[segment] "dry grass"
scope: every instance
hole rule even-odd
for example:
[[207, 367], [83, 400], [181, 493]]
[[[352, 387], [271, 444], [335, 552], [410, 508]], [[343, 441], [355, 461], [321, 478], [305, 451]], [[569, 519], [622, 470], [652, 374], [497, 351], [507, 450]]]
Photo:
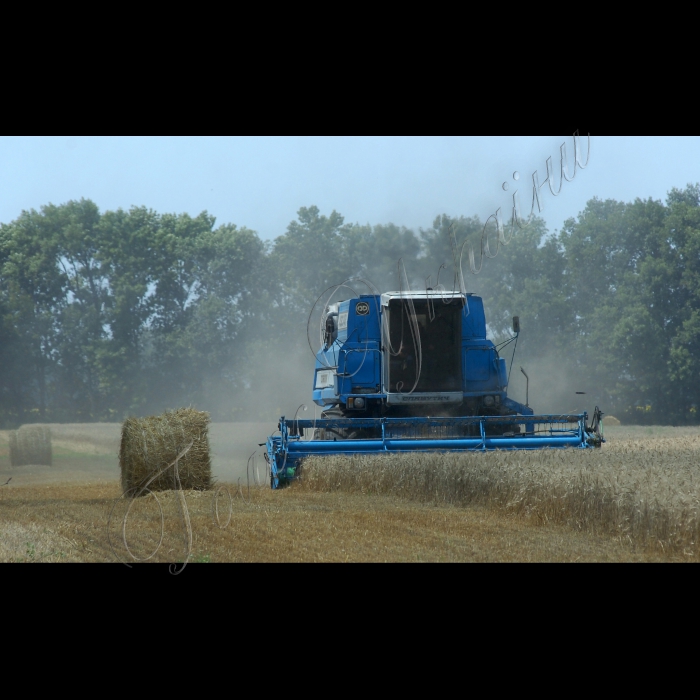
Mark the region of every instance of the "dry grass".
[[52, 435], [54, 445], [69, 448], [73, 451], [94, 454], [116, 454], [119, 450], [121, 431], [121, 423], [93, 423], [91, 424], [59, 424], [51, 425]]
[[[316, 493], [292, 488], [281, 491], [251, 488], [249, 500], [231, 484], [232, 514], [230, 525], [221, 529], [212, 515], [213, 492], [184, 491], [194, 539], [190, 563], [227, 562], [482, 562], [660, 561], [665, 558], [611, 538], [576, 532], [565, 526], [551, 525], [545, 527], [483, 507], [429, 506], [397, 497], [341, 493]], [[132, 562], [122, 541], [123, 515], [126, 509], [117, 482], [101, 484], [42, 485], [0, 489], [0, 562]], [[160, 539], [160, 513], [154, 495], [134, 500], [126, 526], [126, 540], [134, 556], [141, 560], [153, 552]], [[185, 559], [185, 534], [177, 504], [179, 494], [169, 491], [156, 493], [163, 511], [164, 531], [162, 544], [151, 562], [177, 562]], [[228, 520], [228, 497], [219, 493], [220, 524]]]
[[208, 434], [209, 414], [189, 408], [182, 408], [159, 415], [142, 418], [129, 418], [124, 421], [119, 456], [122, 488], [126, 491], [147, 485], [151, 491], [164, 491], [173, 489], [175, 470], [166, 468], [186, 449], [184, 456], [178, 460], [178, 474], [182, 489], [206, 490], [211, 487], [212, 481]]
[[[119, 480], [120, 474], [118, 455], [120, 446], [122, 423], [92, 423], [88, 424], [51, 424], [53, 455], [53, 467], [15, 468], [7, 472], [13, 476], [13, 483], [31, 481], [35, 483], [46, 482], [100, 480], [116, 475]], [[249, 462], [252, 471], [254, 461], [262, 472], [262, 450], [258, 445], [274, 430], [274, 425], [258, 423], [211, 423], [208, 432], [212, 465], [212, 476], [214, 480], [236, 483], [240, 479], [245, 484], [249, 458], [255, 451], [258, 455]], [[0, 431], [0, 477], [9, 464], [9, 431]]]
[[546, 450], [527, 452], [503, 452], [442, 455], [426, 454], [342, 458], [338, 457], [309, 459], [305, 462], [300, 488], [312, 491], [392, 495], [418, 502], [464, 506], [477, 505], [493, 508], [543, 524], [551, 523], [564, 524], [589, 533], [610, 535], [669, 554], [700, 557], [700, 436], [697, 429], [658, 429], [661, 435], [653, 440], [643, 440], [633, 434], [640, 431], [622, 428], [603, 448], [595, 450]]
[[[609, 441], [600, 451], [513, 453], [499, 455], [466, 455], [474, 459], [462, 478], [470, 478], [474, 493], [446, 498], [435, 487], [449, 467], [449, 459], [439, 458], [438, 470], [412, 472], [399, 462], [385, 467], [384, 493], [367, 489], [366, 483], [377, 483], [377, 473], [363, 475], [364, 483], [352, 482], [346, 470], [325, 486], [310, 479], [278, 492], [251, 487], [248, 501], [244, 463], [266, 426], [214, 424], [212, 443], [221, 465], [240, 462], [243, 468], [231, 467], [228, 487], [233, 497], [231, 524], [221, 530], [212, 516], [212, 491], [184, 491], [194, 541], [190, 562], [398, 561], [684, 561], [700, 559], [697, 546], [686, 543], [696, 515], [700, 428], [621, 427], [606, 431]], [[90, 562], [131, 561], [121, 539], [124, 513], [116, 454], [120, 425], [51, 426], [54, 437], [54, 467], [9, 467], [7, 432], [0, 434], [0, 484], [12, 476], [9, 486], [0, 486], [0, 561], [61, 561]], [[126, 539], [135, 556], [142, 558], [152, 552], [160, 537], [160, 512], [153, 495], [134, 501], [126, 526]], [[186, 550], [178, 493], [163, 491], [156, 494], [163, 509], [164, 537], [154, 561], [182, 561]], [[222, 525], [228, 517], [227, 497], [222, 492], [219, 499]], [[115, 553], [108, 543], [108, 516], [116, 503], [110, 529]], [[240, 493], [234, 482], [242, 475], [243, 488]], [[667, 532], [659, 537], [665, 516]], [[66, 447], [56, 447], [57, 435]]]

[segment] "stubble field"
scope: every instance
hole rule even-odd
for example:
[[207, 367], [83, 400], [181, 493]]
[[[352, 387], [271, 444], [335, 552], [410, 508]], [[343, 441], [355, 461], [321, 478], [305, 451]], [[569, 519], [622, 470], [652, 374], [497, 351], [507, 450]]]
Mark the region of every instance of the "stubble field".
[[[191, 562], [328, 561], [690, 561], [700, 560], [700, 428], [620, 427], [606, 429], [607, 443], [599, 450], [579, 450], [316, 460], [306, 463], [302, 481], [277, 493], [254, 484], [263, 469], [260, 447], [271, 425], [213, 424], [210, 430], [214, 475], [222, 489], [217, 492], [163, 492], [134, 501], [125, 521], [127, 502], [120, 499], [118, 452], [120, 429], [119, 424], [52, 425], [53, 466], [10, 467], [7, 433], [0, 432], [0, 483], [10, 482], [0, 488], [0, 561], [133, 562], [133, 558], [145, 559], [161, 544], [151, 561], [184, 561], [191, 536]], [[258, 454], [245, 474], [248, 457], [257, 449]]]

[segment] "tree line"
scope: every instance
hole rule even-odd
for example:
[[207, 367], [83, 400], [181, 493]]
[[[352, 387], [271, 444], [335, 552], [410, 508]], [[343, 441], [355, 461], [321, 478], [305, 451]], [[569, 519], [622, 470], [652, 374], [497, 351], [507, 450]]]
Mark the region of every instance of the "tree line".
[[[367, 279], [381, 291], [441, 286], [459, 289], [459, 253], [465, 240], [479, 253], [485, 224], [476, 217], [439, 216], [428, 229], [413, 230], [392, 224], [347, 224], [339, 213], [322, 214], [316, 206], [303, 207], [281, 236], [267, 243], [255, 231], [232, 224], [217, 225], [212, 215], [160, 214], [145, 207], [101, 212], [95, 203], [85, 199], [23, 212], [15, 221], [0, 225], [0, 426], [10, 427], [29, 422], [117, 421], [188, 404], [211, 412], [213, 420], [258, 419], [310, 399], [313, 359], [306, 336], [310, 309], [324, 290], [349, 278]], [[512, 315], [520, 315], [522, 329], [516, 360], [560, 369], [568, 388], [584, 386], [590, 399], [625, 422], [685, 424], [700, 422], [700, 185], [671, 190], [665, 201], [638, 199], [631, 203], [594, 199], [556, 232], [549, 232], [541, 219], [535, 219], [491, 258], [485, 258], [480, 275], [470, 274], [465, 252], [461, 259], [466, 290], [484, 296], [490, 334], [496, 341], [508, 338]], [[487, 228], [490, 254], [496, 251], [497, 233]], [[349, 285], [366, 294], [363, 282]]]

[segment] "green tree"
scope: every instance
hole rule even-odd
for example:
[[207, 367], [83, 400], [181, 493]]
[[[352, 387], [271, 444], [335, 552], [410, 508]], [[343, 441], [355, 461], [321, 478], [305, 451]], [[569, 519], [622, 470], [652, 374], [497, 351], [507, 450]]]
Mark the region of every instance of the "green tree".
[[127, 412], [140, 411], [147, 403], [149, 375], [144, 366], [144, 337], [150, 317], [154, 312], [154, 290], [161, 264], [161, 256], [156, 243], [160, 218], [157, 213], [144, 207], [133, 207], [128, 211], [121, 210], [104, 212], [100, 221], [101, 243], [100, 260], [109, 284], [109, 300], [104, 311], [107, 336], [98, 358], [102, 386], [110, 398], [108, 413], [111, 418], [119, 419]]
[[689, 409], [698, 399], [698, 385], [694, 378], [698, 355], [698, 246], [700, 242], [700, 222], [697, 186], [689, 186], [684, 190], [672, 190], [665, 205], [659, 201], [638, 199], [629, 204], [607, 201], [592, 200], [577, 221], [569, 220], [562, 231], [561, 241], [567, 257], [567, 271], [570, 278], [570, 301], [576, 312], [576, 353], [589, 376], [609, 392], [611, 409], [631, 420], [664, 423], [680, 423], [695, 419]]
[[261, 310], [257, 290], [264, 281], [260, 275], [265, 247], [253, 231], [230, 224], [214, 230], [215, 220], [204, 212], [194, 220], [186, 215], [162, 217], [156, 239], [162, 242], [159, 272], [155, 286], [147, 336], [150, 349], [147, 357], [153, 401], [161, 405], [192, 403], [202, 407], [216, 395], [216, 412], [221, 413], [226, 403], [231, 404], [231, 393], [240, 390], [241, 374], [240, 359], [245, 355], [246, 337], [254, 331], [255, 312]]
[[3, 366], [5, 397], [12, 397], [12, 407], [7, 407], [3, 412], [15, 421], [23, 422], [33, 415], [42, 420], [46, 419], [50, 401], [51, 385], [57, 362], [61, 312], [65, 307], [67, 282], [66, 275], [56, 266], [60, 248], [59, 240], [41, 213], [32, 210], [23, 212], [15, 222], [0, 225], [0, 293], [2, 297], [3, 326], [6, 345], [3, 351], [8, 364]]
[[[382, 292], [399, 289], [398, 264], [401, 259], [413, 287], [422, 279], [419, 271], [423, 267], [419, 258], [422, 252], [421, 241], [412, 230], [391, 223], [384, 225], [362, 225], [356, 224], [344, 228], [341, 233], [347, 278], [356, 278], [366, 281], [367, 285], [355, 283], [356, 291], [363, 294], [371, 293], [372, 288]], [[345, 280], [337, 279], [338, 284]]]

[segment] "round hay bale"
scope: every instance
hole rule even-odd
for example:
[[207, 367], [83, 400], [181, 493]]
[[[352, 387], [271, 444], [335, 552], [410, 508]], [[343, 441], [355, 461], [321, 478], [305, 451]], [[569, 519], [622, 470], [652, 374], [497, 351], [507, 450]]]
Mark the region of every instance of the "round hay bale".
[[147, 486], [151, 491], [162, 491], [176, 489], [175, 466], [166, 469], [187, 446], [192, 441], [192, 447], [178, 462], [178, 472], [182, 490], [208, 490], [212, 487], [211, 464], [208, 435], [209, 414], [189, 408], [181, 408], [174, 411], [166, 411], [163, 415], [140, 418], [128, 418], [123, 422], [119, 458], [123, 491], [144, 486], [154, 474], [166, 470]]
[[620, 420], [615, 417], [611, 415], [609, 416], [604, 416], [604, 424], [608, 426], [620, 426], [621, 424]]
[[28, 425], [20, 427], [17, 431], [11, 431], [9, 435], [10, 461], [11, 466], [38, 465], [45, 465], [52, 466], [51, 429], [45, 426]]

